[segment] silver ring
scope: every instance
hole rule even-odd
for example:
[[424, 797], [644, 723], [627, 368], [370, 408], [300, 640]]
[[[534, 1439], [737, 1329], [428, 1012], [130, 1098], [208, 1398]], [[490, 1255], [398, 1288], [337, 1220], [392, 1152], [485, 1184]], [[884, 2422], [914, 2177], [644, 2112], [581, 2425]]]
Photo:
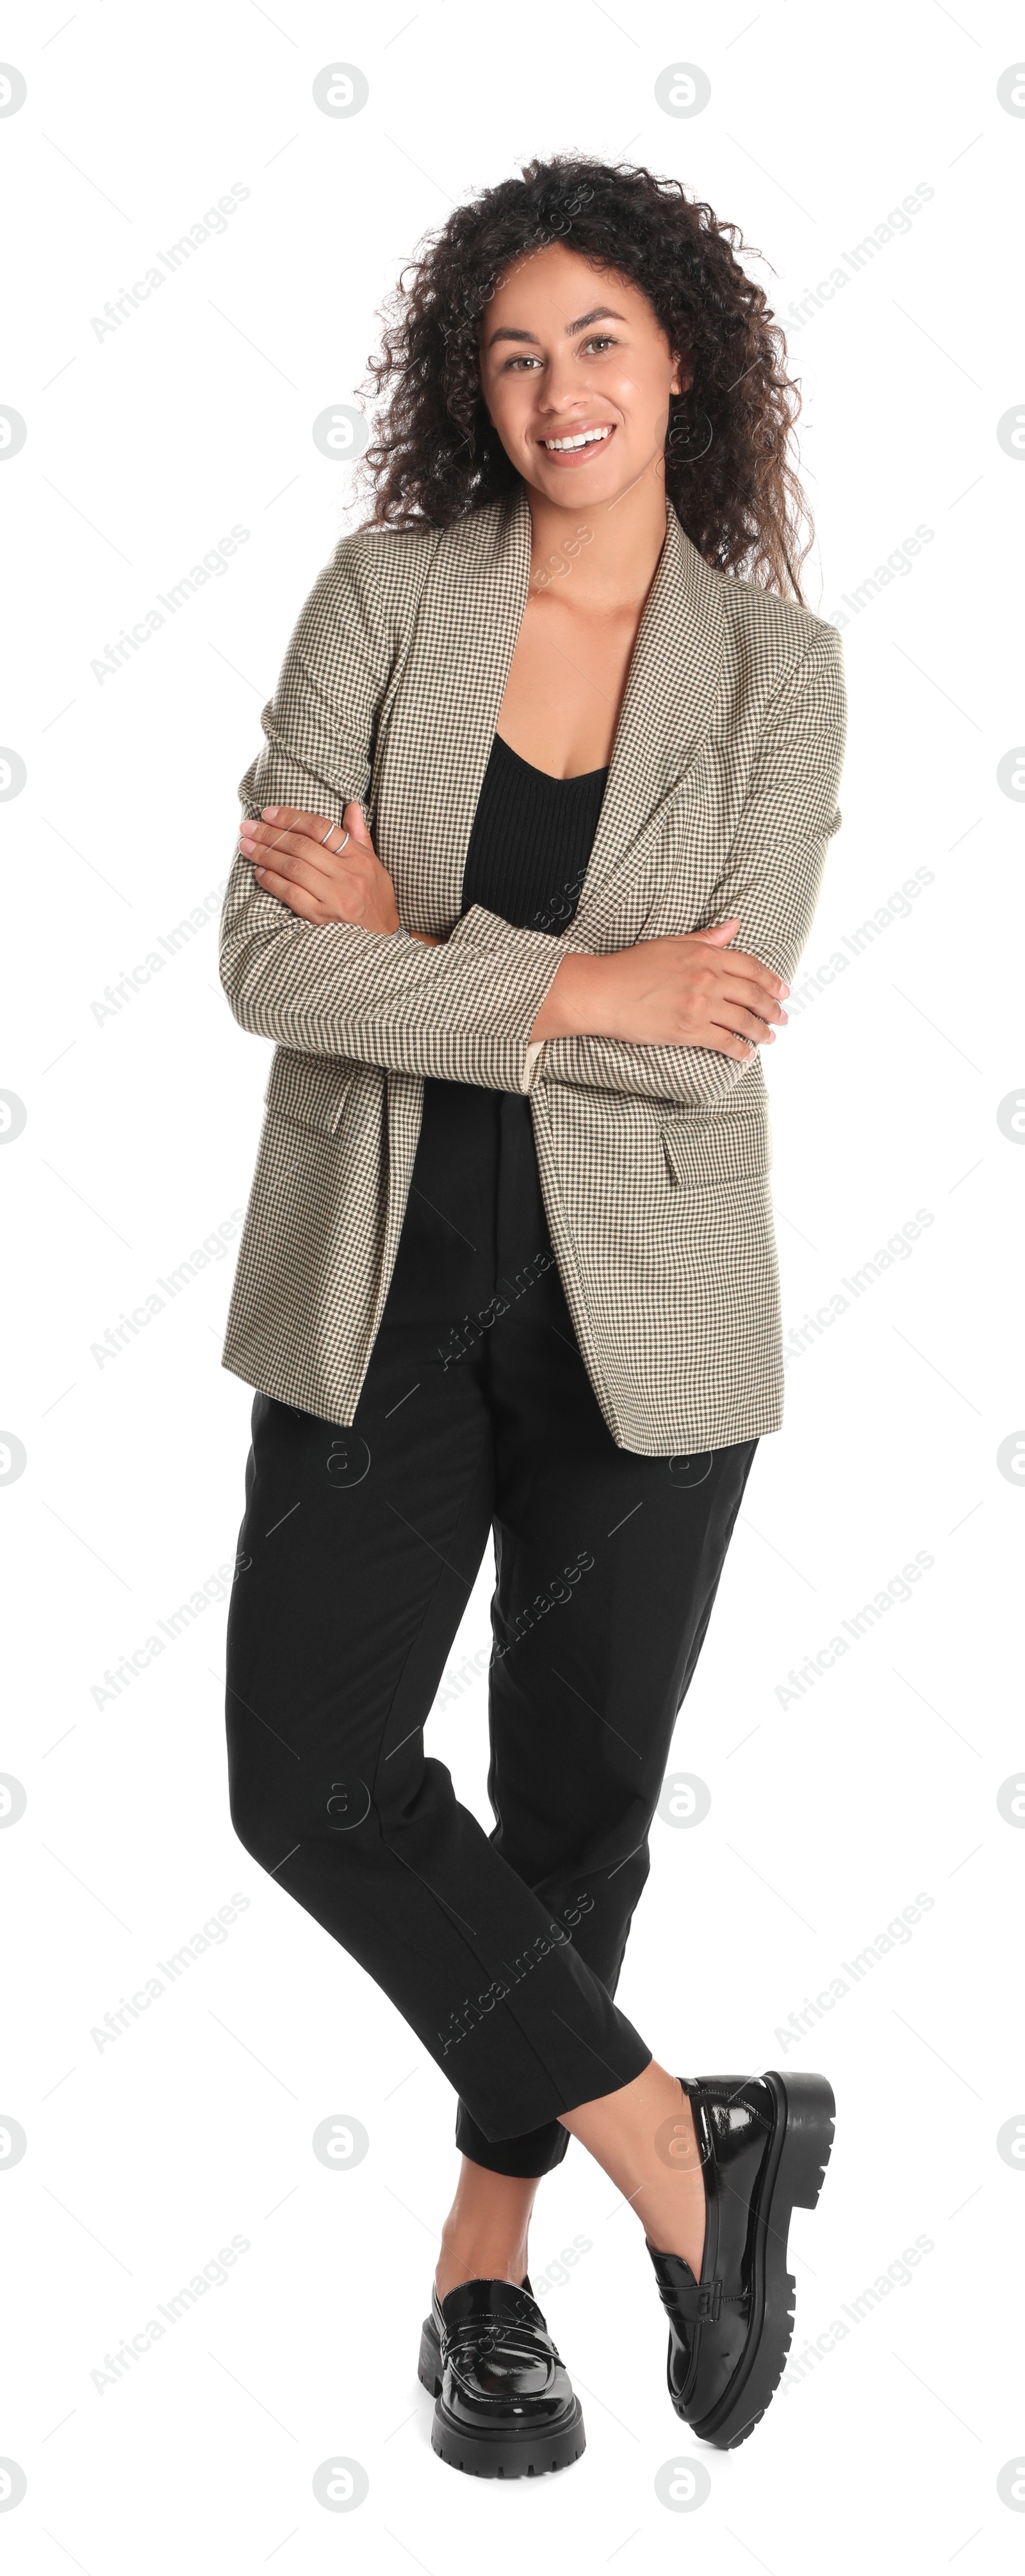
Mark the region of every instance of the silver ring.
[[[336, 851], [331, 852], [332, 855], [338, 855], [344, 850], [350, 836], [348, 831], [345, 831]], [[332, 824], [328, 829], [327, 833], [323, 836], [321, 846], [329, 845], [331, 834], [335, 828], [341, 828]]]

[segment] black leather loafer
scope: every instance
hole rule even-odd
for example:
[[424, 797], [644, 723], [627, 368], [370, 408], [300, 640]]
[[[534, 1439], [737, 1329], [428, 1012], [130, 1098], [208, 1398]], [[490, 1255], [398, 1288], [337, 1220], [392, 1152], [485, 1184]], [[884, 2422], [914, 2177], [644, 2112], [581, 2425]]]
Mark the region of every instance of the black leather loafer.
[[431, 2311], [422, 2328], [418, 2377], [436, 2399], [431, 2446], [446, 2463], [473, 2475], [507, 2477], [538, 2474], [566, 2466], [584, 2452], [585, 2438], [581, 2407], [530, 2288], [496, 2280], [475, 2280], [456, 2286], [440, 2303], [432, 2287]]
[[698, 2438], [724, 2450], [738, 2446], [760, 2421], [781, 2378], [793, 2330], [794, 2277], [787, 2271], [787, 2237], [792, 2207], [815, 2208], [832, 2144], [835, 2104], [831, 2088], [822, 2075], [768, 2072], [762, 2078], [716, 2077], [681, 2082], [690, 2101], [704, 2174], [707, 2220], [700, 2283], [684, 2259], [648, 2245], [670, 2327], [667, 2378], [673, 2407]]
[[[441, 2355], [441, 2339], [442, 2327], [441, 2308], [435, 2284], [432, 2280], [430, 2311], [423, 2322], [418, 2368], [418, 2378], [434, 2398], [440, 2393], [442, 2372]], [[528, 2273], [524, 2278], [521, 2286], [532, 2299], [533, 2295]]]

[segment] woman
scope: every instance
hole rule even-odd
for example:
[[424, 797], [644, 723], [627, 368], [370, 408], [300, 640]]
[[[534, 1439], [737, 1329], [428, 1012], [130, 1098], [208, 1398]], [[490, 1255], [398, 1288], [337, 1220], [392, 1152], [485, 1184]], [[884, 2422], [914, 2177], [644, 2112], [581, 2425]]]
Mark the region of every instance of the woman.
[[[457, 2089], [461, 2172], [421, 2341], [420, 2376], [436, 2394], [433, 2446], [453, 2466], [507, 2476], [565, 2465], [584, 2448], [580, 2406], [529, 2287], [526, 2233], [537, 2185], [577, 2137], [640, 2219], [669, 2323], [669, 2394], [693, 2433], [723, 2448], [746, 2438], [779, 2382], [790, 2334], [789, 2209], [815, 2205], [831, 2140], [833, 2095], [821, 2076], [677, 2078], [613, 2002], [677, 1715], [694, 1668], [758, 1439], [781, 1423], [782, 1361], [761, 1050], [776, 1042], [834, 828], [846, 718], [840, 638], [799, 601], [787, 443], [796, 403], [765, 299], [734, 258], [735, 230], [649, 172], [565, 159], [527, 169], [454, 213], [400, 294], [374, 382], [389, 393], [369, 526], [339, 544], [300, 616], [242, 795], [244, 820], [222, 925], [221, 978], [241, 1026], [278, 1041], [223, 1357], [257, 1392], [230, 1626], [227, 1717], [233, 1823], [249, 1851], [380, 1983]], [[490, 1838], [461, 1805], [422, 1733], [491, 1532], [496, 1560], [490, 1700]]]

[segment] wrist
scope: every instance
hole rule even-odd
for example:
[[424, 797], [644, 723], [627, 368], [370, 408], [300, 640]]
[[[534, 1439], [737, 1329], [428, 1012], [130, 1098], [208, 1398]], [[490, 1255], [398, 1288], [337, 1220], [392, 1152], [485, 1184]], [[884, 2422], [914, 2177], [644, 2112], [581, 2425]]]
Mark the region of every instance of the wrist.
[[530, 1033], [530, 1040], [604, 1034], [603, 1023], [607, 1004], [608, 959], [585, 952], [569, 952], [562, 960]]
[[572, 1036], [597, 1035], [600, 1025], [601, 960], [585, 953], [575, 952], [565, 962], [564, 973], [563, 1006], [566, 1022], [565, 1034]]

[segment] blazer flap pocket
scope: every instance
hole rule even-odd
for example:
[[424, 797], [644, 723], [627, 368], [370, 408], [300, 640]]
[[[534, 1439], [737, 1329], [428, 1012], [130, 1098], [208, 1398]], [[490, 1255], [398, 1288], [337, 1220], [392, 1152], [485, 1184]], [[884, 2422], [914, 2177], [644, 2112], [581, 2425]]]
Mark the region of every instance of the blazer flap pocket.
[[337, 1128], [356, 1067], [342, 1059], [314, 1055], [279, 1047], [275, 1053], [264, 1097], [267, 1110], [302, 1125], [330, 1133]]
[[765, 1174], [771, 1166], [771, 1136], [767, 1111], [746, 1109], [742, 1117], [727, 1111], [693, 1110], [666, 1120], [662, 1126], [662, 1140], [671, 1184], [684, 1188], [698, 1189]]

